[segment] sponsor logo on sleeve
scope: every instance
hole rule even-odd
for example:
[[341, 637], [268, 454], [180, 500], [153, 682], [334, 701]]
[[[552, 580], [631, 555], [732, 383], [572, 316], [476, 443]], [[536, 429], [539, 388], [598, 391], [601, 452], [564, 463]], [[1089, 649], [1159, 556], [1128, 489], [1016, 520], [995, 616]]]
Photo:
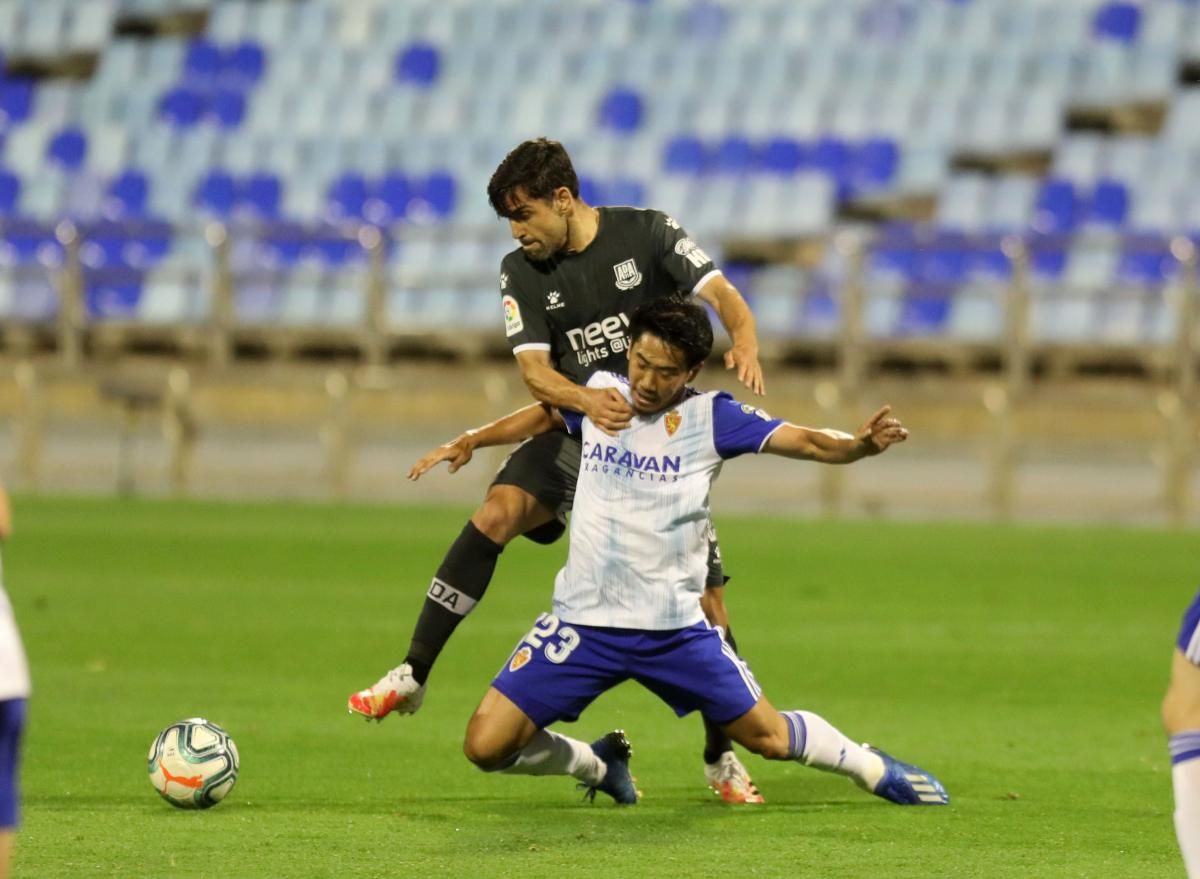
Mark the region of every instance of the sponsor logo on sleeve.
[[499, 282], [500, 290], [503, 291], [507, 288], [508, 284], [509, 277], [507, 273], [501, 272]]
[[523, 329], [523, 322], [519, 307], [515, 299], [509, 295], [502, 296], [506, 336], [510, 337], [522, 331]]
[[623, 291], [628, 291], [640, 285], [643, 279], [634, 259], [631, 258], [614, 265], [613, 269], [616, 277], [615, 284], [617, 288]]
[[683, 238], [677, 242], [674, 249], [677, 254], [685, 258], [693, 267], [700, 268], [712, 261], [711, 258], [694, 241], [689, 238]]
[[668, 215], [663, 215], [663, 219], [665, 224], [670, 228], [675, 230], [679, 230], [680, 226], [677, 221]]

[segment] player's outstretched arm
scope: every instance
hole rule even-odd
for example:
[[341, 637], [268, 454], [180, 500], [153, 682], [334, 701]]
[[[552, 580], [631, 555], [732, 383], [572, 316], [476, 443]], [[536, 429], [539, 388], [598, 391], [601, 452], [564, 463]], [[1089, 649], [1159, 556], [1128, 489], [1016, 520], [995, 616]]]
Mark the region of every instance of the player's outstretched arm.
[[697, 296], [714, 308], [720, 321], [731, 339], [732, 347], [724, 356], [725, 369], [735, 369], [738, 380], [746, 387], [758, 395], [766, 394], [762, 368], [758, 359], [758, 345], [755, 319], [747, 303], [738, 290], [722, 275], [716, 275], [697, 292]]
[[851, 463], [865, 457], [879, 454], [892, 445], [907, 439], [908, 432], [896, 418], [890, 417], [891, 406], [884, 406], [868, 419], [854, 435], [840, 431], [825, 429], [814, 429], [792, 424], [782, 424], [768, 439], [763, 451], [787, 457], [833, 464]]
[[453, 440], [437, 447], [420, 458], [410, 469], [407, 479], [415, 481], [443, 460], [449, 462], [448, 472], [453, 473], [469, 462], [476, 448], [511, 444], [563, 426], [562, 418], [553, 408], [541, 403], [535, 403], [515, 411], [493, 422], [476, 429], [469, 430]]

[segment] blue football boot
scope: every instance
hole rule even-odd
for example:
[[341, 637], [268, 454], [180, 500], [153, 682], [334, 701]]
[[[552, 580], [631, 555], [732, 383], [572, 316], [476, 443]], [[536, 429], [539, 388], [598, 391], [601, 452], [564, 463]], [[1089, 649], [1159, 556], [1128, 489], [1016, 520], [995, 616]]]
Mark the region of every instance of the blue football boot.
[[942, 784], [930, 773], [914, 765], [898, 760], [880, 749], [864, 744], [866, 749], [876, 754], [883, 760], [885, 767], [884, 775], [871, 793], [901, 805], [946, 805], [949, 801], [949, 796]]
[[603, 736], [591, 744], [592, 750], [607, 766], [606, 775], [600, 783], [594, 785], [584, 784], [579, 785], [585, 790], [584, 798], [593, 801], [598, 790], [610, 795], [618, 804], [636, 804], [640, 795], [629, 769], [629, 761], [632, 755], [632, 748], [623, 730], [615, 730]]

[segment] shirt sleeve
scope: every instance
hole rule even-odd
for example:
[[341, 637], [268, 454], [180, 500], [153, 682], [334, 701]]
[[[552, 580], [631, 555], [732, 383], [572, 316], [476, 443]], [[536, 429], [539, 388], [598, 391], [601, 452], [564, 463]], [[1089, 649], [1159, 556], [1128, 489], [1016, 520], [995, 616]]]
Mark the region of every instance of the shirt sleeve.
[[721, 458], [728, 459], [747, 453], [760, 453], [770, 436], [785, 422], [781, 419], [774, 419], [761, 409], [739, 402], [726, 393], [717, 393], [713, 400], [713, 428], [715, 449]]
[[[590, 377], [585, 386], [590, 388], [605, 387], [624, 387], [627, 383], [624, 377], [604, 371], [598, 371]], [[568, 433], [574, 435], [581, 435], [583, 423], [586, 416], [580, 413], [567, 409], [558, 409], [559, 413], [563, 420]]]
[[720, 271], [712, 260], [673, 218], [655, 210], [652, 214], [651, 233], [662, 265], [676, 283], [678, 288], [691, 294], [695, 293]]
[[505, 334], [514, 354], [527, 350], [551, 351], [551, 338], [544, 311], [535, 304], [530, 291], [522, 288], [522, 282], [506, 257], [502, 263], [499, 283], [501, 295]]
[[559, 413], [563, 420], [567, 431], [569, 434], [577, 436], [581, 434], [583, 421], [585, 416], [581, 413], [576, 412], [572, 410], [560, 409]]

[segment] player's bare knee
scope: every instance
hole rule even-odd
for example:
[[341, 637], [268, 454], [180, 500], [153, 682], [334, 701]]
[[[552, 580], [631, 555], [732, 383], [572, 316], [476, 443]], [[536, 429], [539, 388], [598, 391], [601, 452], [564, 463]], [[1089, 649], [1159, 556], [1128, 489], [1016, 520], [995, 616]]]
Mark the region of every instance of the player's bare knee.
[[1200, 693], [1174, 682], [1168, 689], [1161, 706], [1161, 718], [1164, 729], [1168, 735], [1200, 729]]
[[497, 771], [510, 765], [515, 755], [509, 747], [488, 730], [472, 722], [464, 739], [463, 750], [467, 759], [483, 771]]

